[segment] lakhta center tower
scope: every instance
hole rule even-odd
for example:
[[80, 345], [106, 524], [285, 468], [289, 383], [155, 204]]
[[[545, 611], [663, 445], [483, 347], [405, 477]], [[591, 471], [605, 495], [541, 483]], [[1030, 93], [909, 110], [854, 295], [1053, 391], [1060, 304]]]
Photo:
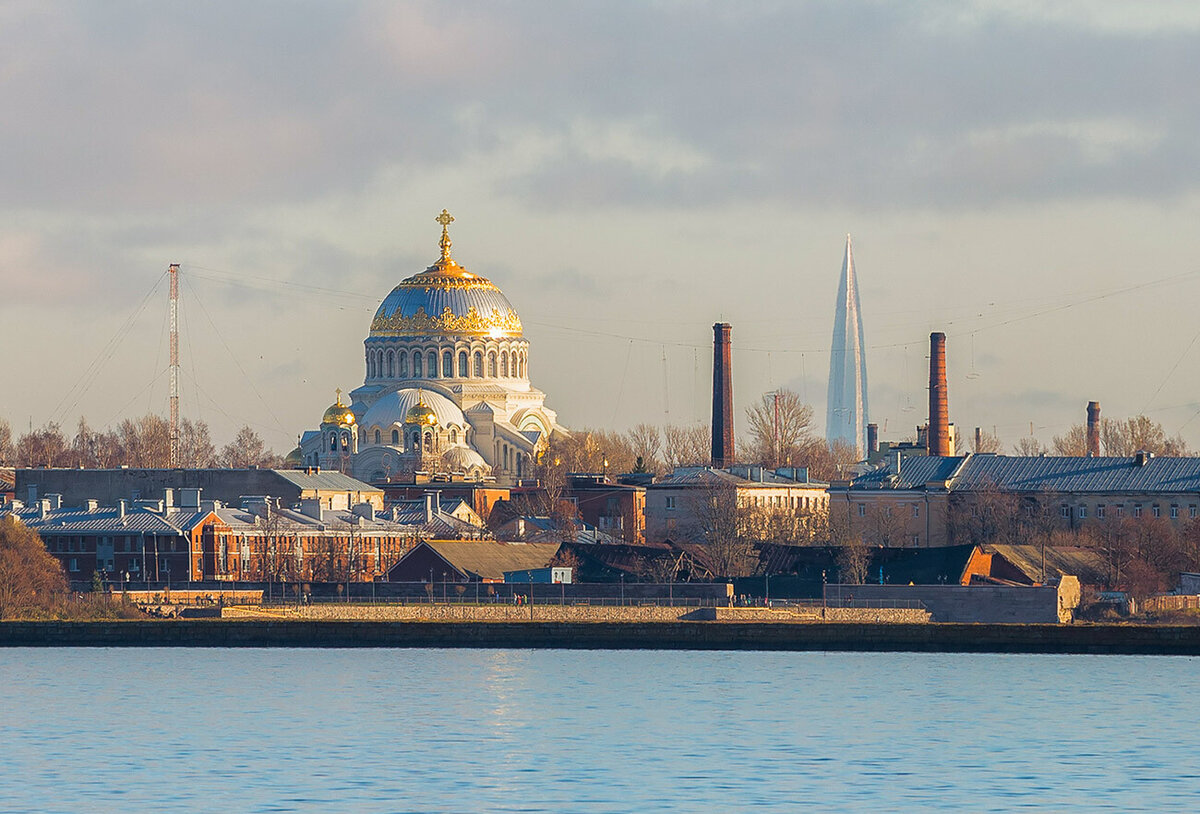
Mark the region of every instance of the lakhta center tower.
[[837, 299], [830, 360], [827, 407], [826, 438], [829, 443], [842, 442], [855, 448], [861, 457], [866, 451], [866, 431], [868, 420], [867, 379], [862, 321], [851, 239], [848, 233]]

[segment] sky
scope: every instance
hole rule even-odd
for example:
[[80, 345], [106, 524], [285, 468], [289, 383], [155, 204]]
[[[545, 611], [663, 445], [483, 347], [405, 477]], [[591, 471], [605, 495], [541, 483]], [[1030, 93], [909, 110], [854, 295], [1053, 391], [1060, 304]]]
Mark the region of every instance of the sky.
[[1114, 419], [1143, 412], [1200, 448], [1200, 323], [1195, 318], [1200, 278], [1200, 8], [1193, 3], [789, 2], [68, 2], [0, 4], [0, 414], [19, 431], [54, 420], [71, 429], [83, 414], [96, 428], [167, 407], [167, 264], [181, 264], [181, 414], [208, 422], [219, 445], [248, 423], [281, 452], [364, 374], [362, 347], [374, 310], [394, 285], [438, 258], [438, 212], [451, 211], [455, 260], [499, 285], [519, 312], [531, 345], [530, 376], [567, 428], [708, 421], [713, 322], [733, 324], [735, 411], [782, 386], [809, 400], [822, 431], [834, 305], [846, 233], [853, 235], [866, 337], [871, 416], [885, 440], [908, 437], [927, 414], [928, 333], [947, 332], [951, 418], [965, 435], [980, 425], [1009, 445], [1031, 433], [1044, 442], [1082, 420], [1089, 399]]

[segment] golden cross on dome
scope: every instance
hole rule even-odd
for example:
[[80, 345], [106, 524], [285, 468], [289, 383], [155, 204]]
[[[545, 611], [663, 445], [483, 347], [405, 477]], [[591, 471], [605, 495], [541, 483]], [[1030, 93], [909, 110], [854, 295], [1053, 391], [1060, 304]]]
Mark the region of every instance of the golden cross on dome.
[[342, 406], [341, 401], [341, 396], [342, 392], [339, 388], [335, 388], [335, 392], [337, 396], [336, 402], [337, 406]]
[[443, 230], [440, 245], [442, 253], [442, 258], [448, 260], [450, 256], [451, 241], [448, 235], [448, 225], [456, 220], [447, 210], [443, 209], [442, 213], [435, 218], [435, 222], [442, 224]]

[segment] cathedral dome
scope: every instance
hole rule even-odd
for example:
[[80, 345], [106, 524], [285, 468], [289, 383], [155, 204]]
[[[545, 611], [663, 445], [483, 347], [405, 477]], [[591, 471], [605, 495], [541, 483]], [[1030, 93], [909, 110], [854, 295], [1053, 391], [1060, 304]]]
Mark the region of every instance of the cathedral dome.
[[445, 427], [465, 428], [467, 423], [462, 412], [454, 402], [439, 393], [415, 388], [403, 388], [387, 394], [373, 404], [363, 417], [361, 424], [365, 428], [377, 427], [381, 429], [405, 424], [414, 408], [419, 409], [422, 404], [431, 414], [432, 422], [421, 422], [428, 426], [435, 423]]
[[469, 272], [451, 258], [447, 225], [454, 220], [445, 210], [436, 220], [443, 225], [440, 259], [424, 271], [403, 280], [385, 298], [376, 313], [371, 325], [371, 336], [386, 337], [410, 337], [444, 335], [489, 336], [496, 338], [522, 336], [522, 327], [517, 313], [500, 289], [486, 278]]
[[453, 446], [441, 455], [441, 462], [449, 472], [463, 472], [468, 473], [473, 471], [480, 472], [489, 471], [490, 468], [479, 453], [469, 447], [461, 446]]
[[326, 425], [347, 426], [353, 426], [356, 422], [356, 418], [350, 407], [342, 402], [340, 390], [337, 390], [337, 401], [327, 409], [323, 415], [322, 424]]

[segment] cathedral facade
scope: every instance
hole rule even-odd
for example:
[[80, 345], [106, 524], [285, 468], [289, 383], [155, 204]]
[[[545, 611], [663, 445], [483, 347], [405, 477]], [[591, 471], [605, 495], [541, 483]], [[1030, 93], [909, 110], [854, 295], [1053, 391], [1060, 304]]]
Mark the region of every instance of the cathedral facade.
[[364, 345], [365, 382], [350, 393], [348, 405], [339, 391], [337, 401], [325, 411], [320, 428], [304, 433], [295, 456], [305, 465], [339, 470], [365, 481], [409, 481], [421, 476], [512, 482], [527, 475], [554, 431], [563, 432], [553, 411], [544, 406], [545, 394], [530, 385], [528, 366], [530, 348], [517, 313], [499, 288], [486, 278], [467, 271], [452, 258], [448, 226], [454, 219], [444, 210], [436, 220], [442, 225], [441, 256], [431, 267], [398, 283], [377, 309]]

